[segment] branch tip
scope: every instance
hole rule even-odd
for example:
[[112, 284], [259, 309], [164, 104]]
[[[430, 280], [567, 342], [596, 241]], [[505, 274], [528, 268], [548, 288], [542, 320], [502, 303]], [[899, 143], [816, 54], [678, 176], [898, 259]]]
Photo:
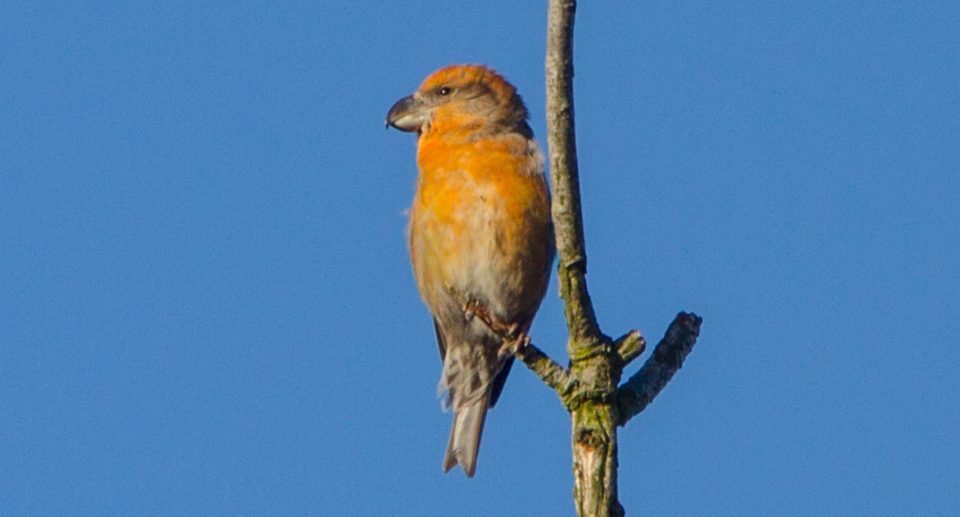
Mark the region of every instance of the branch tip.
[[626, 365], [643, 353], [646, 347], [646, 342], [638, 330], [632, 330], [631, 331], [617, 339], [614, 343], [615, 348], [621, 359], [622, 365]]
[[702, 320], [697, 314], [680, 312], [669, 326], [663, 338], [657, 345], [653, 353], [637, 373], [632, 376], [617, 389], [617, 403], [619, 411], [619, 425], [623, 426], [634, 416], [646, 408], [667, 384], [681, 367], [686, 357], [692, 350], [698, 338]]

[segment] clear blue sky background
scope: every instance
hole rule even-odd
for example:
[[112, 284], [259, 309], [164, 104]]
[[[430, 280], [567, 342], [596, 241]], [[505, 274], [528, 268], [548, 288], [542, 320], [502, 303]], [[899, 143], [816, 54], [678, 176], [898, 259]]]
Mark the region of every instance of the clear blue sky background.
[[[7, 1], [0, 6], [0, 514], [11, 515], [563, 515], [572, 513], [568, 420], [556, 397], [522, 366], [515, 368], [501, 402], [489, 417], [476, 479], [440, 472], [450, 422], [434, 395], [440, 367], [429, 316], [417, 296], [405, 253], [404, 227], [415, 178], [414, 136], [383, 129], [385, 111], [438, 66], [460, 62], [487, 62], [514, 82], [528, 101], [533, 129], [543, 139], [545, 7], [539, 2], [384, 2], [378, 5], [252, 2], [199, 6], [194, 1], [107, 5]], [[684, 368], [652, 406], [620, 432], [620, 497], [631, 515], [960, 515], [960, 228], [960, 3], [882, 1], [862, 2], [642, 3], [584, 2], [577, 17], [576, 104], [591, 288], [602, 327], [613, 336], [637, 327], [654, 343], [678, 310], [693, 310], [706, 318], [700, 342]], [[531, 333], [537, 344], [562, 361], [565, 328], [554, 283]]]

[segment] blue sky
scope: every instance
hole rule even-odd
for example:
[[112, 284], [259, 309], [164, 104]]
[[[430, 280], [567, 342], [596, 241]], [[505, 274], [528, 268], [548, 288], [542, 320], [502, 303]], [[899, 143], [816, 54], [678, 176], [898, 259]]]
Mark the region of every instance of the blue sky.
[[[383, 129], [385, 111], [439, 66], [461, 62], [489, 63], [516, 84], [528, 103], [533, 130], [543, 140], [545, 10], [541, 3], [399, 2], [379, 6], [254, 2], [198, 6], [190, 2], [80, 4], [12, 1], [0, 6], [0, 511], [9, 515], [559, 515], [572, 513], [568, 419], [555, 396], [524, 368], [515, 368], [499, 405], [489, 416], [475, 479], [439, 471], [450, 422], [434, 395], [440, 367], [429, 317], [416, 294], [406, 255], [403, 229], [415, 179], [413, 136]], [[960, 6], [955, 2], [806, 2], [581, 4], [576, 25], [576, 111], [591, 290], [602, 327], [611, 336], [636, 327], [655, 343], [678, 310], [692, 310], [705, 318], [701, 340], [681, 372], [648, 410], [620, 430], [620, 494], [630, 515], [955, 515], [960, 513], [960, 348]], [[540, 347], [563, 360], [564, 326], [554, 281], [531, 333]]]

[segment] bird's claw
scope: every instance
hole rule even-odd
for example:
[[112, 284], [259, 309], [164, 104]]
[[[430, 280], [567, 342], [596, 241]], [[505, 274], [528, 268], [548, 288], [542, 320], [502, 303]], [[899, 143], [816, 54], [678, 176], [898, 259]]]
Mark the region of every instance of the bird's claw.
[[[498, 351], [498, 359], [502, 360], [518, 354], [527, 346], [531, 343], [531, 339], [526, 333], [520, 333], [518, 328], [514, 329], [516, 335], [512, 338], [508, 338], [507, 337]], [[510, 327], [517, 327], [515, 324]]]

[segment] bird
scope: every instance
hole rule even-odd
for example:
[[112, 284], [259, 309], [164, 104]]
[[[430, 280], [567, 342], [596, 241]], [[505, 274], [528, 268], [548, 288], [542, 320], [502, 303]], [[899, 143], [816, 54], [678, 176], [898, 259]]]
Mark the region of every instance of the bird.
[[491, 321], [510, 328], [514, 335], [526, 336], [547, 289], [555, 251], [550, 206], [550, 192], [544, 173], [544, 158], [527, 121], [528, 112], [515, 87], [491, 67], [470, 64], [446, 66], [429, 75], [413, 94], [398, 100], [390, 109], [386, 118], [387, 127], [417, 134], [417, 163], [419, 171], [407, 231], [410, 259], [419, 293], [432, 316], [443, 369], [438, 389], [444, 408], [453, 410], [453, 423], [443, 463], [444, 473], [459, 464], [467, 477], [473, 477], [487, 411], [497, 403], [513, 362], [514, 354], [503, 354], [504, 334]]

